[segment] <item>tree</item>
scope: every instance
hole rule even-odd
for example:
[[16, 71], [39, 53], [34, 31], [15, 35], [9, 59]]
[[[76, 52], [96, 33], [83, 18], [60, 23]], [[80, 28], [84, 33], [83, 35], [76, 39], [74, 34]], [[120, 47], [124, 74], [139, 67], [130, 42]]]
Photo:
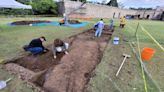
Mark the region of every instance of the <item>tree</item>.
[[135, 8], [131, 7], [128, 9], [135, 10], [153, 10], [153, 8], [141, 8], [143, 7]]
[[106, 4], [109, 6], [118, 7], [118, 3], [117, 0], [112, 0], [108, 3]]
[[28, 9], [30, 10], [23, 9], [25, 10], [19, 9], [3, 9], [3, 12], [1, 8], [0, 10], [0, 14], [17, 15], [34, 14], [32, 13], [37, 14], [52, 14], [56, 15], [58, 14], [57, 11], [57, 7], [58, 9], [56, 2], [55, 4], [54, 0], [15, 0], [17, 1], [24, 4], [28, 5], [32, 5], [32, 10]]
[[24, 4], [28, 4], [26, 5], [30, 4], [30, 0], [15, 0], [17, 1]]
[[118, 5], [119, 8], [123, 9], [125, 7], [123, 3], [119, 2]]
[[32, 0], [32, 3], [31, 4], [33, 8], [34, 13], [37, 14], [57, 14], [57, 7], [56, 3], [52, 0]]
[[34, 14], [57, 14], [57, 6], [55, 2], [53, 1], [55, 0], [18, 0], [16, 1], [20, 2], [24, 4], [28, 4], [32, 5], [32, 7]]
[[106, 4], [106, 0], [103, 0], [102, 3], [102, 4]]

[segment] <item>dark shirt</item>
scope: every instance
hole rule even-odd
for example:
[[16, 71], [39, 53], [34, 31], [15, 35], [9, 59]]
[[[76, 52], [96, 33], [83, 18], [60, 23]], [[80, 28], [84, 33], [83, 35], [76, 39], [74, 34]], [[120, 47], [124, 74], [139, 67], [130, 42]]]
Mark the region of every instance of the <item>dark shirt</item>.
[[39, 39], [34, 39], [30, 42], [29, 47], [29, 48], [36, 47], [40, 47], [44, 49], [45, 49], [45, 48], [42, 43], [42, 41], [38, 38]]

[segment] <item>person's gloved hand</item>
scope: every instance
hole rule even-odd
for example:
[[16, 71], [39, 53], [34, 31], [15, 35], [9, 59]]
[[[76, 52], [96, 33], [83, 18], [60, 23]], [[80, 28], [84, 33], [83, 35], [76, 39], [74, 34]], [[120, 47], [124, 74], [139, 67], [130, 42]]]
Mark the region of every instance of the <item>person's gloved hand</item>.
[[49, 51], [49, 49], [45, 48], [46, 51]]
[[58, 58], [56, 56], [56, 55], [54, 55], [54, 59]]
[[66, 50], [65, 53], [67, 56], [69, 54]]
[[43, 52], [48, 52], [49, 51], [46, 47]]

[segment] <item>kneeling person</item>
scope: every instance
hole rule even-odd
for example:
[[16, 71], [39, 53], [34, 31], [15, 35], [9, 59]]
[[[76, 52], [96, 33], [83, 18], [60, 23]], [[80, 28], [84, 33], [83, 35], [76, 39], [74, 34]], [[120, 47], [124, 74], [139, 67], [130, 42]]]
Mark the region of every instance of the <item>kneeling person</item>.
[[68, 54], [68, 50], [67, 52], [69, 45], [68, 43], [64, 43], [62, 40], [58, 39], [57, 39], [53, 41], [55, 42], [54, 43], [52, 49], [54, 57], [55, 60], [57, 58], [56, 54], [61, 52], [65, 52], [63, 53]]
[[35, 55], [47, 52], [48, 50], [48, 49], [44, 47], [42, 43], [47, 40], [46, 39], [43, 35], [42, 37], [35, 39], [32, 40], [29, 45], [25, 45], [24, 48], [25, 51], [29, 51], [33, 54]]

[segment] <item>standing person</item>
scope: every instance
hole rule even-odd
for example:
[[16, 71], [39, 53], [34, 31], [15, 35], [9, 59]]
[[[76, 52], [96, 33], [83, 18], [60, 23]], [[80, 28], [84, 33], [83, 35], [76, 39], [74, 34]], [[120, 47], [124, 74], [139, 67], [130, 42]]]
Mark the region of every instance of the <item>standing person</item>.
[[126, 21], [125, 16], [124, 16], [120, 18], [120, 27], [123, 28], [124, 28], [124, 27], [126, 23]]
[[111, 30], [115, 29], [113, 28], [114, 26], [114, 20], [112, 19], [110, 20], [109, 29]]
[[68, 18], [66, 14], [65, 13], [63, 14], [64, 18], [64, 24], [68, 24]]
[[60, 25], [66, 24], [70, 24], [68, 22], [68, 18], [66, 14], [64, 12], [63, 17], [65, 17], [61, 20], [59, 22]]
[[48, 50], [48, 49], [44, 47], [42, 43], [47, 40], [46, 39], [43, 35], [42, 37], [35, 39], [32, 40], [29, 45], [26, 45], [23, 47], [25, 51], [29, 51], [33, 54], [35, 55], [47, 52]]
[[68, 54], [68, 50], [67, 52], [69, 45], [68, 43], [64, 43], [62, 40], [58, 39], [57, 39], [53, 41], [55, 42], [54, 43], [52, 49], [54, 57], [55, 60], [57, 58], [56, 54], [61, 52], [65, 52], [63, 53]]
[[96, 25], [97, 27], [95, 34], [96, 37], [100, 37], [102, 33], [104, 26], [104, 24], [103, 19], [100, 19], [100, 21], [96, 23], [95, 27]]

